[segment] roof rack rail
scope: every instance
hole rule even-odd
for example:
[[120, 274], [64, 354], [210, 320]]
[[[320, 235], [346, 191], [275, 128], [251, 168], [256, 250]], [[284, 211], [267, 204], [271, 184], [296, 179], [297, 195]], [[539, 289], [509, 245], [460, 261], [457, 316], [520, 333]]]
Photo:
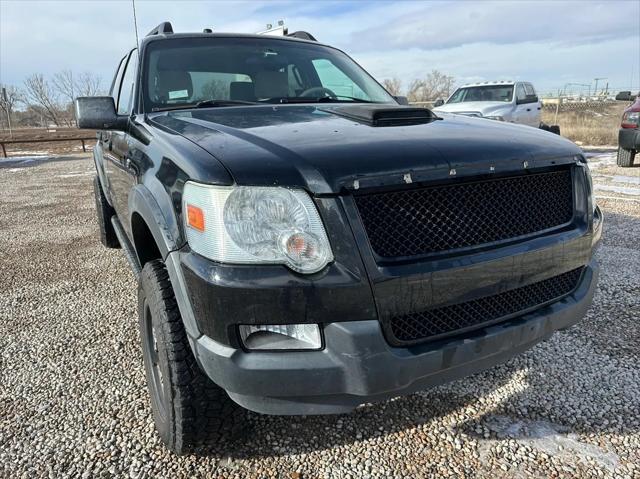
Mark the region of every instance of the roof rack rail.
[[296, 38], [317, 42], [316, 38], [312, 35], [309, 33], [305, 31], [295, 31], [297, 32], [290, 33], [285, 36]]
[[174, 34], [172, 26], [170, 22], [163, 22], [149, 32], [146, 36], [150, 36], [162, 34]]

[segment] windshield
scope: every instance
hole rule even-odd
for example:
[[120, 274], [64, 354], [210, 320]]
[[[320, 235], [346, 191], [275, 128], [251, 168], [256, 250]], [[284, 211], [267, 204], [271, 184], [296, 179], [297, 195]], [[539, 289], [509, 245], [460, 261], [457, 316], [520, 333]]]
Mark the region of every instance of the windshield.
[[188, 38], [151, 42], [147, 49], [143, 82], [143, 95], [146, 111], [154, 111], [192, 106], [199, 102], [214, 100], [245, 102], [283, 103], [329, 101], [395, 103], [394, 99], [370, 76], [344, 53], [324, 46], [299, 42], [265, 38]]
[[485, 101], [488, 102], [511, 102], [513, 97], [513, 85], [491, 85], [487, 86], [480, 86], [459, 88], [451, 97], [446, 103], [479, 102]]

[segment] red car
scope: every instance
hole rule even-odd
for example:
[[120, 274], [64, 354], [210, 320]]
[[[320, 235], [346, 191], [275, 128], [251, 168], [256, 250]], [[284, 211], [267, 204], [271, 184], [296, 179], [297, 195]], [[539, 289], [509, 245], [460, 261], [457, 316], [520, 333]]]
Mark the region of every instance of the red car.
[[625, 109], [622, 116], [621, 127], [619, 131], [617, 162], [618, 166], [625, 167], [629, 167], [633, 166], [635, 155], [640, 149], [640, 95], [635, 96], [628, 92], [621, 92], [616, 96], [616, 100], [631, 101], [635, 100], [635, 102]]

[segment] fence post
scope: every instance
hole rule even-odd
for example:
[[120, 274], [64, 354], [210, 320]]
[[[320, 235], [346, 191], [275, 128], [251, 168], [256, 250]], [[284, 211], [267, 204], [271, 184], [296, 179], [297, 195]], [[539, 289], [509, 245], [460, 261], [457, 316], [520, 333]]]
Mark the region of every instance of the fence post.
[[554, 121], [554, 125], [557, 125], [558, 113], [559, 113], [560, 105], [561, 101], [562, 103], [562, 98], [560, 95], [556, 104], [556, 108]]
[[81, 139], [83, 152], [86, 152], [85, 144], [85, 140], [83, 139]]
[[4, 142], [0, 142], [0, 144], [1, 144], [4, 157], [5, 158], [7, 158], [7, 155]]

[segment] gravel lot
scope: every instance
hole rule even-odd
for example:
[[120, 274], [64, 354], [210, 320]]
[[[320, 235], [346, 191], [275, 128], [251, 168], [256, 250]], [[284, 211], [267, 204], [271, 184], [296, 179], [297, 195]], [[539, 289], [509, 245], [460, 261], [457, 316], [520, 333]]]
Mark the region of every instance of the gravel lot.
[[247, 432], [222, 448], [200, 456], [175, 457], [166, 451], [154, 433], [146, 389], [136, 321], [135, 283], [121, 251], [102, 249], [97, 240], [91, 186], [93, 163], [86, 159], [45, 163], [38, 166], [0, 169], [0, 477], [212, 477], [351, 478], [456, 476], [465, 477], [640, 477], [640, 168], [620, 169], [612, 165], [613, 152], [601, 149], [590, 153], [606, 223], [603, 243], [598, 253], [603, 270], [593, 306], [583, 322], [503, 365], [486, 372], [412, 396], [362, 407], [352, 415], [324, 417], [271, 417], [248, 413]]

